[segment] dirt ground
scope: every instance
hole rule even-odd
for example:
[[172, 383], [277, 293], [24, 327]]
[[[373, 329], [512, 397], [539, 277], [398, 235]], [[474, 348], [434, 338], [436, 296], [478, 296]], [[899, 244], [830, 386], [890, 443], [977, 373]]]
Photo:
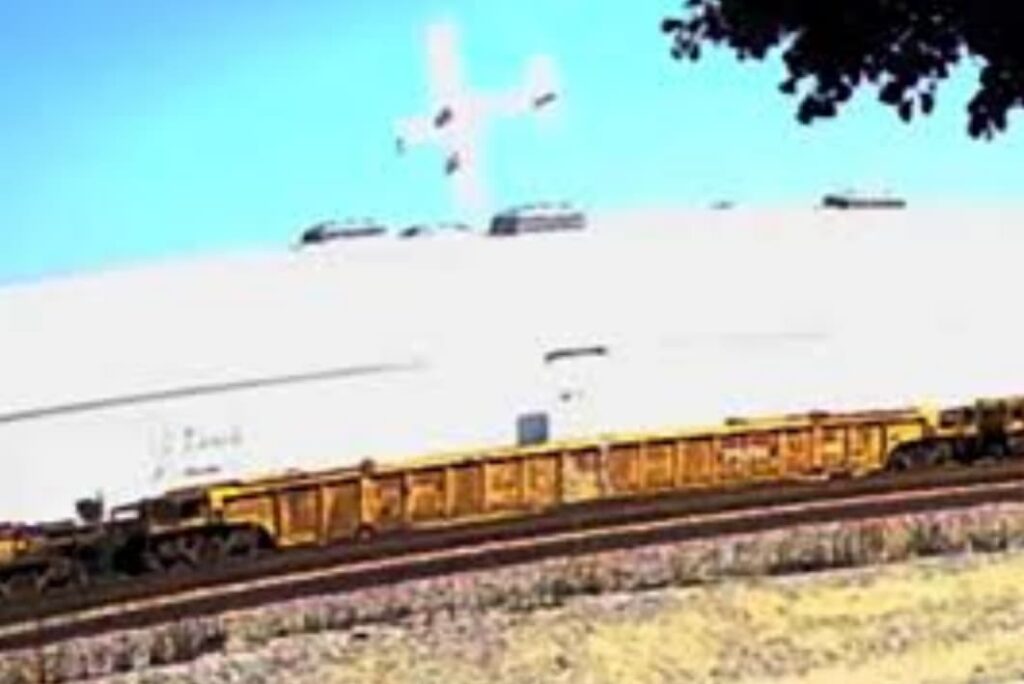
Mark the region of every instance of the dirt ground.
[[274, 639], [256, 651], [237, 651], [207, 656], [189, 664], [108, 678], [108, 684], [202, 682], [295, 682], [301, 684], [497, 684], [558, 682], [596, 684], [691, 682], [788, 682], [804, 684], [831, 682], [1024, 682], [1024, 552], [929, 559], [895, 565], [788, 577], [725, 580], [708, 586], [575, 598], [561, 607], [525, 612], [491, 611], [412, 620], [402, 624]]

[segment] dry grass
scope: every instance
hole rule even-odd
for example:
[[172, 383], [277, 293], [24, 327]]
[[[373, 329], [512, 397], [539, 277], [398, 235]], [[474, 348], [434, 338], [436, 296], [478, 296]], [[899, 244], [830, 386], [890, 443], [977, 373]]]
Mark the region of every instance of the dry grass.
[[310, 674], [307, 684], [340, 684], [350, 682], [476, 684], [547, 682], [629, 683], [666, 682], [933, 682], [1006, 681], [1024, 677], [1024, 555], [1014, 555], [924, 561], [876, 569], [852, 570], [801, 577], [738, 581], [706, 587], [575, 599], [562, 608], [517, 616], [493, 616], [489, 619], [458, 619], [429, 629], [388, 628], [376, 630], [360, 643], [344, 639], [343, 658]]

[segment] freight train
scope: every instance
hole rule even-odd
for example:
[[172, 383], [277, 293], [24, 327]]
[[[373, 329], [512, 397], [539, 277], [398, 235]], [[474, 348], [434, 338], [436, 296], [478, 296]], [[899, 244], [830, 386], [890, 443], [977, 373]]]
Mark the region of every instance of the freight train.
[[942, 409], [924, 407], [843, 413], [814, 413], [755, 419], [733, 419], [711, 428], [603, 437], [425, 456], [394, 464], [366, 462], [357, 467], [304, 472], [176, 490], [114, 509], [106, 519], [96, 505], [82, 506], [82, 523], [0, 529], [0, 603], [23, 601], [49, 593], [84, 587], [95, 581], [191, 570], [304, 547], [359, 543], [368, 538], [402, 532], [550, 514], [574, 506], [809, 479], [868, 476], [888, 470], [918, 469], [1012, 457], [1024, 447], [1024, 398], [1013, 397]]

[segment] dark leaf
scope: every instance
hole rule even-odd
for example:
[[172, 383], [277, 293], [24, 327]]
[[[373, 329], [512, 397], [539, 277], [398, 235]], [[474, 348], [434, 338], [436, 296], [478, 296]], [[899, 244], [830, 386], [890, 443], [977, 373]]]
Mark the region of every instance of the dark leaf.
[[683, 28], [684, 24], [680, 19], [674, 18], [665, 18], [661, 24], [661, 31], [665, 33], [673, 33], [678, 31]]
[[935, 102], [935, 96], [930, 92], [925, 92], [920, 95], [920, 110], [926, 115], [931, 114], [934, 108]]
[[896, 105], [902, 101], [903, 88], [899, 83], [892, 81], [883, 86], [879, 93], [879, 99], [884, 103], [890, 105]]
[[910, 122], [913, 115], [913, 100], [903, 100], [898, 107], [898, 113], [901, 120], [905, 122]]

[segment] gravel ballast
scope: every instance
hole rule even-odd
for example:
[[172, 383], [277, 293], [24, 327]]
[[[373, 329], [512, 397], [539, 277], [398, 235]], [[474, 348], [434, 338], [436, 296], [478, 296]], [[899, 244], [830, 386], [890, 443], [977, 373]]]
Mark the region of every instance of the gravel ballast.
[[[638, 681], [836, 681], [810, 678], [814, 672], [836, 674], [867, 662], [885, 662], [931, 644], [938, 655], [969, 647], [973, 634], [983, 634], [996, 655], [959, 679], [914, 679], [921, 666], [897, 677], [901, 681], [988, 681], [995, 671], [1024, 674], [1024, 587], [1024, 553], [1024, 504], [1007, 504], [841, 524], [811, 525], [786, 530], [624, 550], [411, 582], [378, 589], [292, 601], [262, 608], [70, 642], [0, 656], [0, 683], [11, 684], [76, 681], [90, 678], [107, 683], [336, 682], [359, 681], [417, 682]], [[939, 554], [944, 558], [882, 567], [867, 567]], [[782, 577], [802, 570], [839, 569], [843, 572]], [[962, 654], [952, 665], [972, 661]], [[1021, 644], [1019, 659], [1010, 644]]]

